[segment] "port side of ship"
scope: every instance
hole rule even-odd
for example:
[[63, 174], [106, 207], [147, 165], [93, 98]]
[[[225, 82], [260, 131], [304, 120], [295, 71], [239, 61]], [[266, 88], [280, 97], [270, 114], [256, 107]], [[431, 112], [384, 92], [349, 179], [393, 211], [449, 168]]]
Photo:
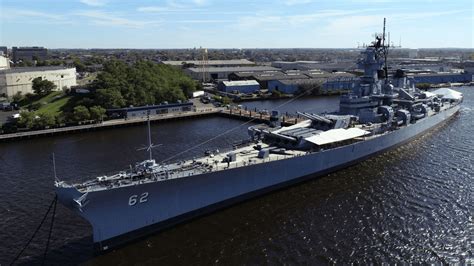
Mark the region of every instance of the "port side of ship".
[[92, 225], [94, 245], [98, 251], [105, 251], [113, 247], [129, 241], [166, 228], [179, 223], [256, 196], [322, 175], [352, 165], [373, 155], [402, 144], [426, 132], [430, 129], [441, 124], [455, 114], [459, 109], [459, 105], [455, 105], [436, 114], [419, 120], [414, 124], [409, 124], [396, 130], [388, 132], [380, 136], [340, 147], [300, 156], [263, 163], [186, 177], [105, 190], [84, 193], [80, 193], [75, 187], [57, 187], [56, 191], [60, 201], [83, 217]]
[[[218, 154], [213, 158], [204, 157], [184, 164], [156, 164], [151, 153], [152, 149], [150, 127], [148, 129], [150, 158], [138, 165], [145, 165], [145, 176], [140, 167], [111, 176], [99, 177], [83, 184], [69, 185], [64, 182], [56, 182], [56, 192], [60, 202], [84, 218], [92, 225], [94, 244], [98, 251], [106, 251], [116, 246], [182, 222], [253, 197], [347, 167], [376, 154], [403, 144], [423, 134], [429, 133], [431, 129], [442, 124], [458, 112], [463, 94], [448, 89], [431, 93], [418, 91], [403, 71], [397, 71], [392, 79], [388, 79], [387, 55], [389, 46], [385, 44], [385, 22], [384, 33], [376, 38], [374, 43], [361, 52], [362, 58], [358, 62], [360, 69], [364, 69], [364, 73], [349, 94], [341, 96], [339, 113], [322, 115], [302, 113], [308, 120], [289, 127], [274, 125], [249, 127], [250, 138], [258, 145], [249, 144], [226, 155]], [[189, 170], [188, 166], [195, 167], [199, 163], [200, 171]], [[215, 160], [215, 165], [206, 163], [208, 159]], [[257, 150], [258, 156], [248, 157]]]

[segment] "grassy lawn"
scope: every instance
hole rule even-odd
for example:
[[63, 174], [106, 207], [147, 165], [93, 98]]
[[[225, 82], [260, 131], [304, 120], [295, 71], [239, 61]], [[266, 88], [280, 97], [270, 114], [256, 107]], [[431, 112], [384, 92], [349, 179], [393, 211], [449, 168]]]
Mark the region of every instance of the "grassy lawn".
[[66, 105], [72, 97], [73, 96], [62, 96], [64, 97], [54, 99], [54, 98], [48, 103], [42, 106], [37, 112], [38, 114], [42, 114], [46, 113], [54, 115], [59, 115], [62, 111], [62, 107]]
[[19, 104], [23, 107], [27, 107], [28, 105], [41, 104], [41, 107], [37, 111], [38, 114], [42, 114], [46, 113], [54, 115], [59, 115], [62, 111], [62, 107], [68, 104], [69, 100], [73, 98], [72, 96], [67, 96], [64, 92], [60, 91], [56, 91], [40, 98], [34, 98], [29, 101], [24, 100]]

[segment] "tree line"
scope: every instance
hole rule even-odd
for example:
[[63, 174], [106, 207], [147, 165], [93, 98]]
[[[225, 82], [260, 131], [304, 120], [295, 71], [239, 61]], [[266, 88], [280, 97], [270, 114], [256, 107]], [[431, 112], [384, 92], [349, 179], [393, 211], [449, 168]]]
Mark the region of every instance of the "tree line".
[[197, 83], [187, 76], [178, 68], [172, 66], [157, 64], [152, 62], [140, 61], [130, 65], [122, 61], [114, 60], [105, 63], [103, 71], [98, 74], [97, 78], [89, 87], [91, 94], [76, 94], [68, 92], [70, 97], [66, 104], [62, 106], [59, 114], [53, 114], [46, 112], [34, 112], [42, 106], [34, 106], [33, 100], [46, 96], [57, 89], [53, 82], [39, 78], [33, 80], [33, 90], [35, 94], [26, 97], [19, 95], [16, 100], [21, 101], [25, 99], [30, 99], [30, 103], [26, 106], [31, 112], [22, 112], [14, 127], [33, 129], [38, 129], [71, 123], [76, 123], [84, 121], [101, 121], [106, 119], [106, 109], [151, 105], [159, 104], [165, 102], [174, 102], [187, 100], [197, 88]]

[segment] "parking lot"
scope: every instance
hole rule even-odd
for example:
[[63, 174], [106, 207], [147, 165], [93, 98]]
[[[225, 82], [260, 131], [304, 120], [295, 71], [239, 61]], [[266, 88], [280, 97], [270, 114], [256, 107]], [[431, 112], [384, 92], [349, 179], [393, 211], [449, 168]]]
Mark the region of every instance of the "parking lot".
[[19, 112], [18, 110], [10, 111], [4, 111], [0, 110], [0, 125], [2, 125], [7, 122], [8, 118], [9, 117], [14, 114], [18, 113]]

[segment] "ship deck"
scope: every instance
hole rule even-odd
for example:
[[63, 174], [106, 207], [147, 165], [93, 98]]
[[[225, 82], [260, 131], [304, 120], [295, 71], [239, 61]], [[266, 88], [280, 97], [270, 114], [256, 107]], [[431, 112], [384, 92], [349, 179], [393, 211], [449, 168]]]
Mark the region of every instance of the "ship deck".
[[[280, 160], [308, 154], [308, 151], [292, 150], [286, 150], [284, 154], [269, 153], [267, 158], [258, 158], [259, 150], [254, 149], [255, 143], [250, 144], [228, 152], [223, 152], [189, 160], [182, 160], [174, 163], [161, 165], [156, 165], [150, 173], [133, 177], [130, 170], [123, 171], [113, 176], [107, 177], [107, 181], [100, 181], [96, 179], [80, 184], [73, 185], [82, 193], [102, 190], [147, 183], [163, 181], [214, 172], [227, 170], [257, 164]], [[235, 161], [229, 162], [224, 161], [229, 153], [235, 153]], [[262, 149], [268, 149], [277, 148], [264, 143], [259, 143]]]
[[[156, 164], [143, 172], [138, 172], [131, 170], [122, 171], [115, 175], [99, 177], [81, 184], [77, 184], [71, 185], [82, 193], [111, 189], [148, 183], [164, 181], [172, 179], [183, 178], [203, 174], [226, 170], [274, 161], [282, 160], [314, 153], [309, 151], [295, 150], [288, 149], [281, 153], [274, 153], [270, 152], [264, 159], [258, 156], [260, 150], [254, 149], [255, 143], [250, 143], [229, 152], [221, 152], [190, 160], [183, 160], [168, 164]], [[363, 141], [378, 137], [391, 131], [387, 131], [377, 134], [373, 134], [355, 138], [356, 141]], [[280, 147], [270, 145], [266, 143], [258, 142], [262, 149], [279, 149]], [[225, 162], [224, 158], [228, 158], [228, 153], [235, 153], [235, 160], [229, 162]], [[373, 130], [375, 125], [358, 125], [359, 128], [367, 130]], [[454, 106], [448, 103], [441, 107], [441, 112]], [[436, 114], [436, 112], [430, 110], [427, 115], [428, 117]], [[327, 147], [330, 149], [346, 145], [344, 143], [333, 147]]]

